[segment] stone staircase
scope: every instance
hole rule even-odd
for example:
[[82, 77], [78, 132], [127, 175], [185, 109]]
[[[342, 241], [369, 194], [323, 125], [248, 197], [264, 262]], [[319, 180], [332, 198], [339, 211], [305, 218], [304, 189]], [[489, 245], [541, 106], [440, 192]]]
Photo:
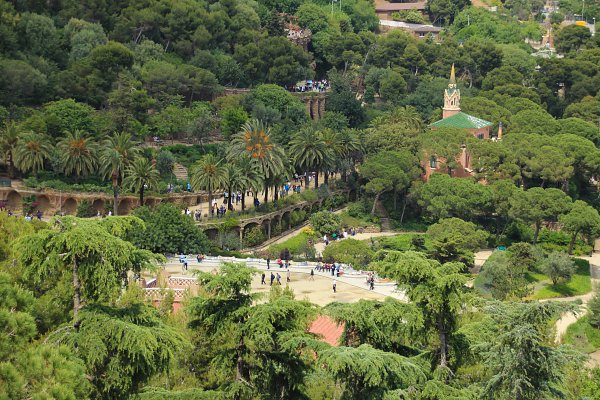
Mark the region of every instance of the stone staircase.
[[389, 220], [389, 216], [386, 209], [380, 201], [378, 201], [375, 208], [375, 213], [380, 219], [381, 227], [381, 231], [384, 232], [391, 231], [391, 225]]
[[173, 172], [177, 179], [181, 181], [187, 181], [188, 179], [188, 170], [182, 165], [178, 163], [174, 164]]

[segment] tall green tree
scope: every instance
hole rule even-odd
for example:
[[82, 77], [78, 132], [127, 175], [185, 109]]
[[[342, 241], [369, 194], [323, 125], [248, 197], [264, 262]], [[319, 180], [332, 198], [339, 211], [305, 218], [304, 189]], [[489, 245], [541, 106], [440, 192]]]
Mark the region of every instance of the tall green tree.
[[139, 302], [122, 308], [96, 305], [89, 305], [82, 309], [79, 318], [79, 326], [77, 330], [68, 325], [49, 335], [48, 342], [56, 344], [61, 343], [68, 345], [77, 356], [85, 362], [87, 374], [95, 389], [95, 397], [101, 399], [127, 399], [138, 391], [153, 375], [167, 370], [177, 355], [190, 349], [190, 345], [179, 330], [162, 321], [154, 307]]
[[0, 153], [4, 161], [8, 168], [9, 178], [14, 179], [15, 177], [15, 153], [18, 145], [19, 135], [19, 128], [15, 122], [7, 122], [4, 127], [0, 131]]
[[508, 398], [520, 400], [531, 400], [543, 398], [559, 398], [564, 396], [564, 385], [567, 366], [582, 361], [580, 355], [563, 345], [555, 345], [550, 321], [566, 311], [571, 311], [575, 309], [573, 304], [558, 302], [534, 302], [530, 303], [508, 302], [495, 302], [485, 306], [485, 312], [491, 316], [490, 331], [491, 340], [474, 346], [491, 375], [485, 386], [485, 396], [491, 398]]
[[104, 141], [100, 155], [100, 163], [103, 167], [102, 173], [112, 180], [113, 190], [113, 212], [115, 216], [118, 215], [118, 204], [119, 188], [122, 183], [126, 169], [130, 163], [139, 153], [139, 149], [129, 133], [123, 132], [121, 133], [116, 133], [111, 137]]
[[589, 205], [585, 202], [577, 199], [568, 213], [560, 216], [559, 221], [562, 225], [564, 230], [571, 233], [571, 240], [569, 244], [568, 253], [572, 254], [576, 239], [578, 234], [583, 233], [590, 235], [599, 233], [600, 227], [600, 216], [597, 210]]
[[[78, 315], [80, 310], [85, 304], [114, 301], [118, 296], [128, 272], [140, 273], [142, 269], [150, 268], [150, 261], [163, 258], [148, 251], [138, 249], [130, 243], [109, 233], [105, 227], [96, 220], [80, 219], [73, 217], [62, 217], [54, 220], [53, 226], [21, 238], [14, 245], [19, 262], [24, 266], [24, 278], [37, 285], [50, 279], [58, 285], [62, 282], [69, 282], [73, 300], [73, 326], [77, 329], [80, 323]], [[128, 222], [124, 219], [123, 224]]]
[[309, 181], [309, 177], [311, 173], [316, 171], [315, 182], [315, 188], [318, 188], [318, 175], [324, 165], [328, 163], [333, 156], [333, 151], [327, 145], [323, 137], [322, 133], [310, 125], [298, 131], [292, 138], [289, 144], [289, 152], [294, 159], [294, 163], [297, 169], [306, 173], [305, 178], [305, 185], [308, 189]]
[[526, 191], [518, 192], [511, 200], [511, 208], [509, 212], [511, 218], [527, 223], [535, 224], [534, 245], [537, 241], [539, 232], [544, 221], [557, 220], [559, 216], [568, 212], [572, 208], [571, 200], [564, 192], [558, 189], [551, 188], [547, 189], [539, 188], [532, 188]]
[[403, 192], [410, 186], [411, 182], [419, 176], [421, 171], [417, 158], [407, 151], [400, 152], [388, 151], [384, 151], [367, 158], [360, 168], [360, 175], [368, 181], [365, 186], [366, 191], [375, 195], [375, 198], [371, 214], [374, 215], [376, 205], [381, 195], [386, 192], [393, 192], [394, 207], [397, 208], [397, 198], [399, 192]]
[[460, 312], [466, 303], [465, 288], [466, 277], [460, 273], [463, 268], [463, 264], [454, 262], [442, 264], [435, 260], [427, 259], [424, 254], [410, 251], [406, 252], [393, 251], [388, 253], [383, 260], [372, 264], [381, 275], [395, 280], [399, 288], [403, 289], [411, 302], [422, 311], [424, 328], [437, 333], [439, 340], [439, 355], [438, 364], [444, 370], [450, 366], [449, 352], [450, 340], [456, 329]]
[[225, 170], [221, 164], [221, 161], [213, 154], [207, 154], [200, 159], [192, 168], [191, 185], [196, 189], [206, 190], [208, 194], [209, 207], [212, 207], [212, 199], [214, 191], [221, 189], [224, 181]]
[[265, 203], [267, 202], [268, 196], [268, 183], [287, 171], [287, 158], [281, 146], [274, 142], [271, 136], [270, 128], [258, 120], [252, 120], [243, 125], [239, 133], [234, 136], [231, 142], [228, 152], [229, 157], [245, 154], [258, 166], [265, 184]]
[[35, 176], [44, 166], [44, 161], [49, 159], [52, 155], [53, 147], [48, 137], [42, 134], [36, 134], [32, 132], [23, 132], [19, 138], [18, 145], [15, 151], [15, 164], [20, 171], [27, 172], [31, 171]]
[[96, 171], [98, 162], [97, 145], [88, 134], [81, 130], [75, 130], [73, 131], [65, 131], [65, 136], [58, 142], [57, 147], [62, 168], [65, 175], [75, 174], [77, 178], [84, 176], [88, 176], [92, 174]]
[[146, 190], [157, 188], [160, 181], [160, 175], [152, 162], [144, 157], [137, 157], [130, 164], [125, 171], [125, 177], [123, 181], [123, 186], [129, 190], [138, 191], [140, 200], [140, 206], [144, 206], [144, 194]]
[[487, 242], [488, 233], [478, 228], [474, 223], [465, 221], [458, 218], [441, 219], [438, 223], [432, 225], [428, 228], [427, 233], [431, 239], [433, 248], [432, 253], [435, 258], [442, 263], [456, 261], [461, 262], [468, 266], [472, 266], [474, 261], [474, 253], [485, 246]]

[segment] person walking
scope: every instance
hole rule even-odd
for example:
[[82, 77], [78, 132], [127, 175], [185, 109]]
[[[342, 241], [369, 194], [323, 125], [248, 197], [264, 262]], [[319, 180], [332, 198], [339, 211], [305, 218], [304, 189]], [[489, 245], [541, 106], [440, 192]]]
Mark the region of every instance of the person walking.
[[263, 272], [261, 276], [261, 285], [264, 285], [265, 284], [265, 280], [266, 274]]
[[336, 293], [337, 285], [337, 281], [335, 278], [333, 281], [333, 292]]
[[288, 283], [291, 282], [291, 272], [288, 268], [287, 273], [287, 281]]
[[188, 262], [187, 257], [184, 256], [183, 261], [182, 269], [184, 273], [185, 272], [188, 270]]
[[277, 284], [280, 285], [281, 285], [281, 276], [278, 272], [277, 274], [276, 279], [277, 280]]
[[314, 269], [311, 269], [309, 280], [314, 281]]
[[270, 256], [268, 256], [266, 260], [267, 268], [268, 269], [270, 269]]
[[274, 276], [273, 272], [271, 272], [270, 281], [270, 286], [272, 286], [275, 279], [275, 274]]

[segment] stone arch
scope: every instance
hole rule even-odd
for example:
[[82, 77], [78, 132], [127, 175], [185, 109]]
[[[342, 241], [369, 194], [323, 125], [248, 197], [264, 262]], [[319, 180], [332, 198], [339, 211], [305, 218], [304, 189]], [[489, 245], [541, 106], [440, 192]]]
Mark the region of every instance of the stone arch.
[[197, 196], [196, 197], [196, 203], [194, 204], [198, 205], [204, 202], [204, 196], [199, 195]]
[[156, 201], [160, 199], [152, 198], [146, 198], [144, 201], [144, 205], [148, 206], [149, 207], [155, 207], [158, 203], [160, 201]]
[[13, 190], [13, 191], [9, 192], [6, 199], [7, 205], [8, 208], [12, 210], [19, 209], [23, 208], [22, 207], [22, 196], [17, 192]]
[[288, 230], [291, 226], [291, 210], [287, 210], [289, 211], [285, 211], [281, 216], [282, 231], [284, 231]]
[[218, 237], [219, 233], [218, 229], [213, 227], [214, 228], [208, 228], [204, 230], [204, 232], [208, 238], [209, 240], [213, 241], [213, 242], [218, 240]]
[[124, 215], [128, 214], [131, 210], [133, 206], [132, 200], [128, 198], [125, 198], [121, 199], [118, 205], [118, 215]]
[[77, 211], [78, 204], [76, 200], [74, 198], [70, 197], [69, 196], [64, 202], [62, 206], [62, 211], [67, 215], [75, 215]]
[[97, 212], [104, 213], [106, 206], [106, 204], [104, 200], [102, 199], [95, 199], [92, 203], [92, 208], [97, 214]]
[[244, 231], [247, 231], [255, 227], [260, 225], [259, 222], [255, 221], [252, 221], [243, 226]]
[[49, 199], [48, 196], [44, 195], [40, 195], [36, 196], [36, 201], [37, 205], [36, 209], [40, 211], [44, 212], [51, 208], [51, 204]]

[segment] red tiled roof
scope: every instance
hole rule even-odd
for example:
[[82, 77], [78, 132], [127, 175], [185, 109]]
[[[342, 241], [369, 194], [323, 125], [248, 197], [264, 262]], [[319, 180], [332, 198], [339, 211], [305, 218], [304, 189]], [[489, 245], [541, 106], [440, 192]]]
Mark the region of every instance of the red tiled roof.
[[390, 3], [382, 1], [381, 2], [377, 2], [375, 7], [377, 12], [393, 11], [410, 10], [425, 10], [426, 6], [426, 2], [418, 2], [396, 3]]
[[337, 324], [334, 320], [327, 316], [321, 315], [312, 323], [308, 331], [321, 336], [321, 340], [333, 346], [338, 346], [340, 338], [342, 335], [344, 328], [344, 324]]

